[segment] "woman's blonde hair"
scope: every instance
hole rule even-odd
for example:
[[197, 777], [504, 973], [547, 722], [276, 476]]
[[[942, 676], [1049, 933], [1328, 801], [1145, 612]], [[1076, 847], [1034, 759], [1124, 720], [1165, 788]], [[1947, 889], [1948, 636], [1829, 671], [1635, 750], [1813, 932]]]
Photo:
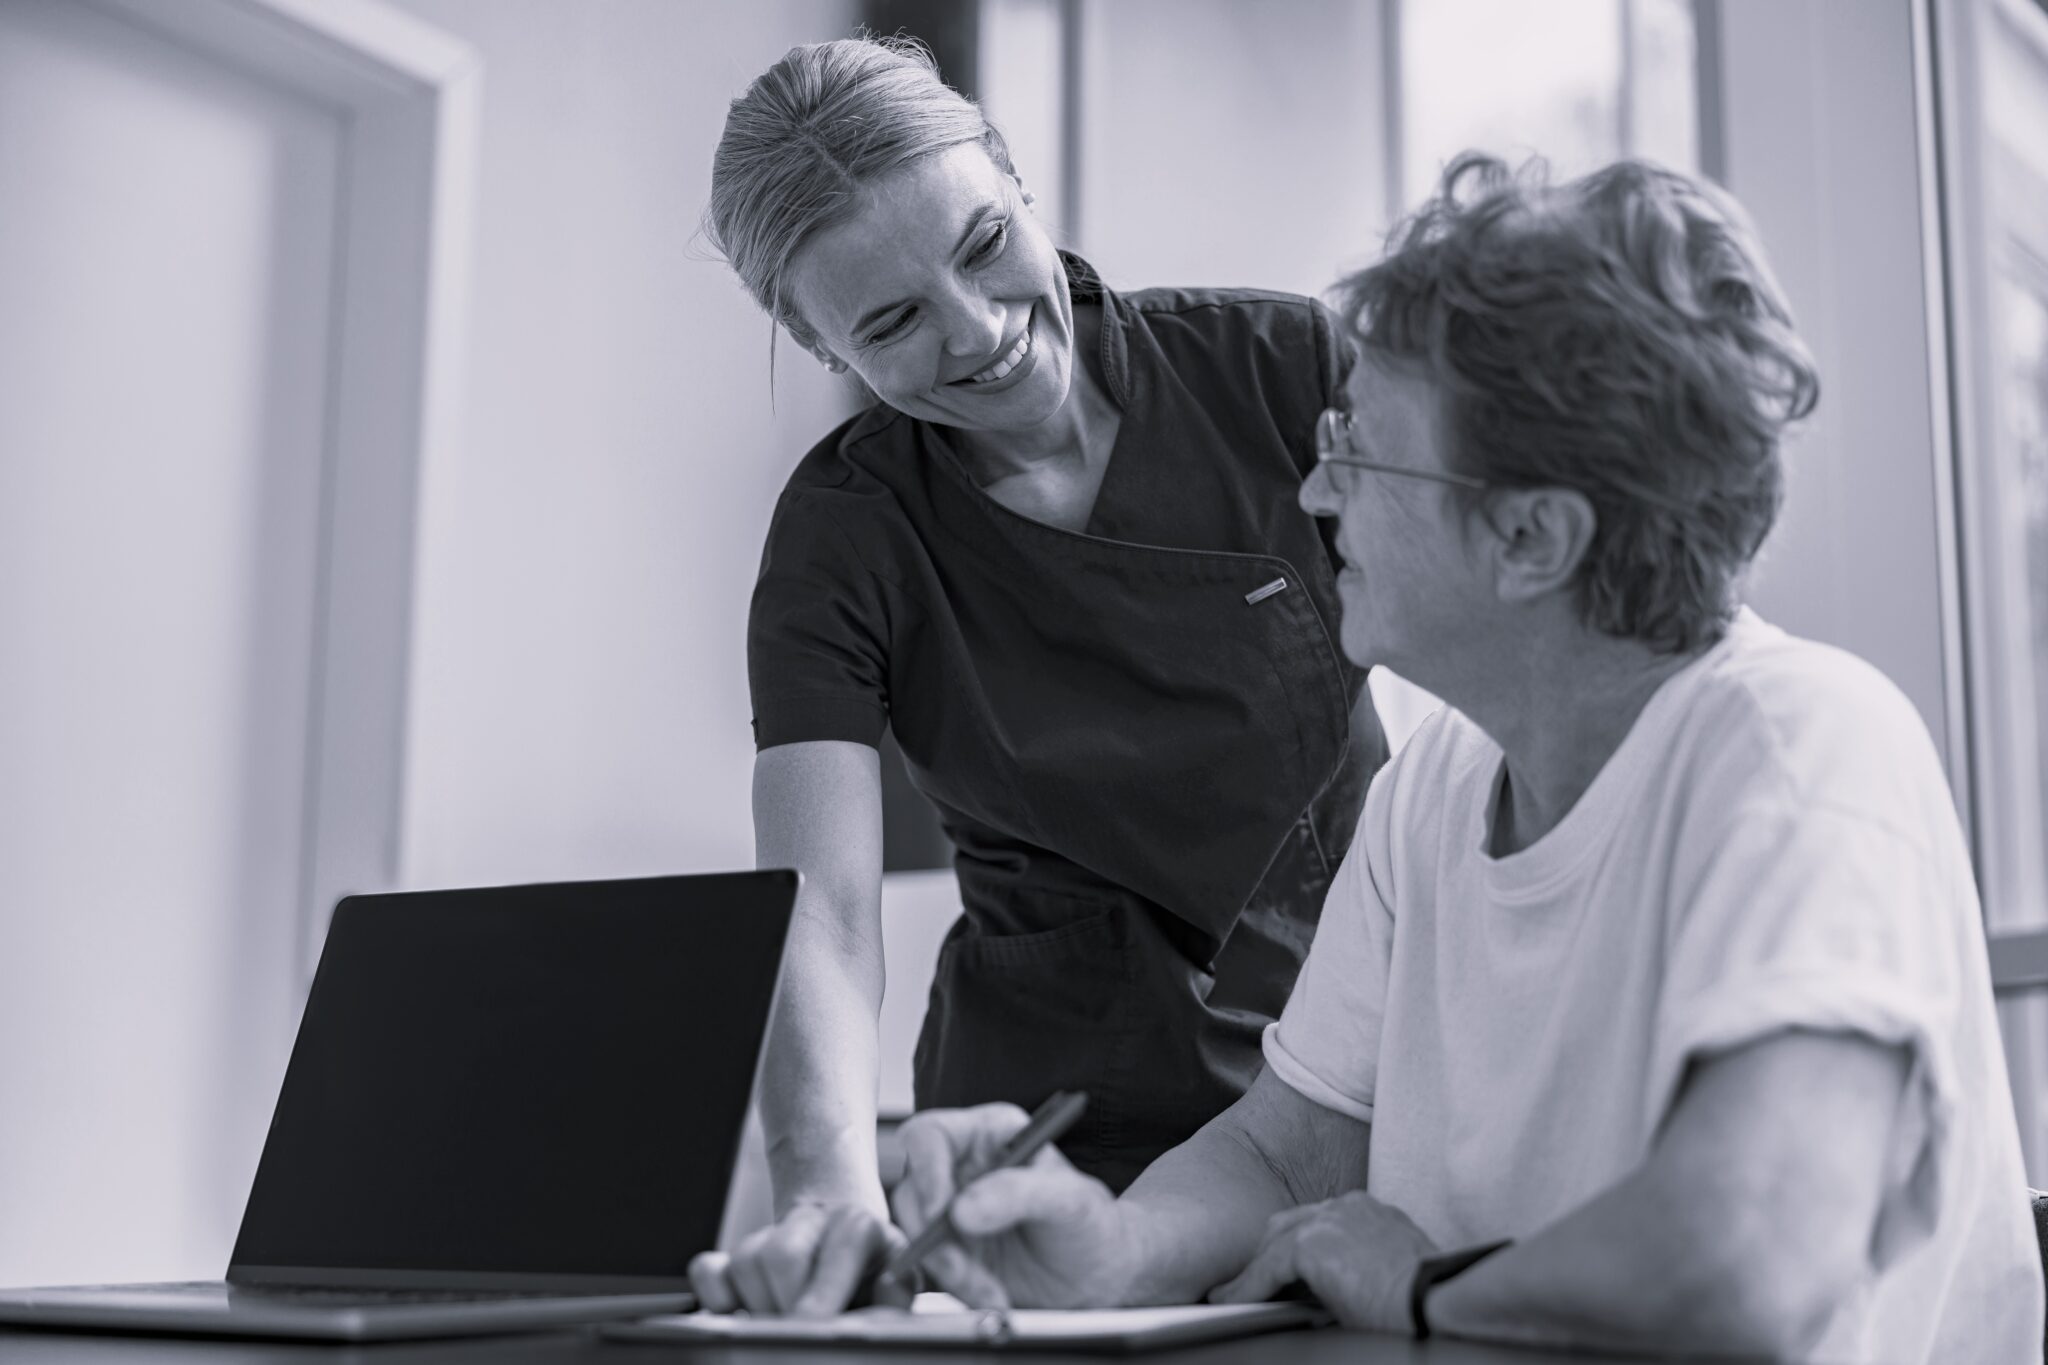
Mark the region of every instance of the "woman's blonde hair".
[[913, 39], [863, 37], [795, 47], [732, 101], [714, 160], [705, 234], [766, 313], [808, 346], [817, 338], [791, 302], [788, 280], [795, 255], [816, 233], [845, 221], [861, 209], [867, 184], [909, 162], [969, 142], [980, 142], [999, 171], [1014, 174], [1007, 143], [975, 104], [941, 81], [931, 52]]

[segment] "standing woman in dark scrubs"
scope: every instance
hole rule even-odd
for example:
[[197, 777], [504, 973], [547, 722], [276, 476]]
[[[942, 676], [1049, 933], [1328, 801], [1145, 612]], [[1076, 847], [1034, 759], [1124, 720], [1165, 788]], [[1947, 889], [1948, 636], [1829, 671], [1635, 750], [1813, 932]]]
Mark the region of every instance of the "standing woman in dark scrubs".
[[1260, 1033], [1286, 1000], [1385, 743], [1357, 671], [1334, 646], [1337, 607], [1327, 544], [1296, 500], [1321, 410], [1338, 403], [1348, 355], [1321, 308], [1289, 294], [1211, 290], [1112, 291], [1038, 225], [1002, 138], [913, 45], [851, 39], [795, 49], [733, 102], [715, 160], [709, 232], [772, 319], [831, 371], [853, 370], [881, 400], [828, 435], [798, 464], [773, 514], [749, 621], [749, 667], [757, 748], [753, 797], [759, 862], [805, 873], [760, 1089], [778, 1219], [732, 1253], [700, 1256], [691, 1273], [706, 1307], [823, 1314], [842, 1307], [894, 1240], [876, 1167], [875, 1103], [882, 972], [880, 735], [892, 726], [915, 784], [933, 802], [954, 845], [964, 913], [943, 945], [914, 1069], [918, 1106], [1040, 1102], [1055, 1089], [1086, 1089], [1089, 1112], [1061, 1146], [1074, 1163], [1117, 1189], [1243, 1093], [1259, 1066]]

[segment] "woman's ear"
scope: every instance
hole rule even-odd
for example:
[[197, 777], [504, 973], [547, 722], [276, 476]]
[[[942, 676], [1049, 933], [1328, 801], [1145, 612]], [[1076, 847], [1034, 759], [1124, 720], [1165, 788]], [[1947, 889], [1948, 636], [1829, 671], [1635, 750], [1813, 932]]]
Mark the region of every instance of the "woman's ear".
[[1588, 497], [1576, 490], [1552, 487], [1536, 487], [1497, 491], [1489, 495], [1485, 518], [1499, 538], [1495, 561], [1496, 587], [1502, 601], [1524, 601], [1569, 588], [1589, 550], [1597, 525], [1597, 513]]
[[845, 372], [847, 363], [833, 353], [818, 339], [814, 337], [807, 339], [792, 333], [793, 338], [822, 365], [829, 371], [835, 374]]
[[1018, 172], [1012, 171], [1010, 177], [1016, 186], [1022, 201], [1028, 207], [1034, 205], [1036, 201], [1036, 195], [1028, 189]]

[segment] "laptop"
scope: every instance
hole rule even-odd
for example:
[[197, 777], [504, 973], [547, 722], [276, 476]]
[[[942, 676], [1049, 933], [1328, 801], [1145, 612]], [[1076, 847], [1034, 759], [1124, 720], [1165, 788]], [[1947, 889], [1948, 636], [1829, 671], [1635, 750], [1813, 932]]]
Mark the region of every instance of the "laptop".
[[0, 1290], [0, 1324], [339, 1340], [445, 1336], [573, 1324], [689, 1309], [687, 1261], [715, 1244], [800, 879], [791, 870], [351, 896], [336, 906], [224, 1281]]

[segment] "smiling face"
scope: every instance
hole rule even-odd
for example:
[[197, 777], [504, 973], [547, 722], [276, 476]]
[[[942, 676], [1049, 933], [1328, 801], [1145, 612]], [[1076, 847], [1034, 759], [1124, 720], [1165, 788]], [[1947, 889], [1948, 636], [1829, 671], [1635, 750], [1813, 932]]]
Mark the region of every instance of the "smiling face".
[[[1337, 582], [1341, 608], [1340, 636], [1345, 655], [1362, 666], [1385, 665], [1427, 688], [1443, 677], [1467, 635], [1484, 620], [1490, 595], [1481, 595], [1481, 567], [1453, 490], [1438, 483], [1325, 462], [1313, 470], [1300, 491], [1300, 505], [1313, 515], [1337, 518], [1336, 546], [1343, 563]], [[1417, 470], [1447, 471], [1434, 384], [1377, 362], [1367, 355], [1354, 366], [1344, 398], [1352, 415], [1352, 439], [1357, 456]]]
[[816, 332], [819, 348], [847, 364], [885, 403], [909, 415], [949, 426], [980, 430], [1016, 430], [1035, 426], [1059, 411], [1074, 379], [1074, 324], [1065, 274], [1049, 237], [1029, 213], [1018, 181], [998, 170], [978, 143], [963, 143], [909, 163], [871, 184], [863, 211], [808, 241], [792, 263], [791, 296], [799, 316]]

